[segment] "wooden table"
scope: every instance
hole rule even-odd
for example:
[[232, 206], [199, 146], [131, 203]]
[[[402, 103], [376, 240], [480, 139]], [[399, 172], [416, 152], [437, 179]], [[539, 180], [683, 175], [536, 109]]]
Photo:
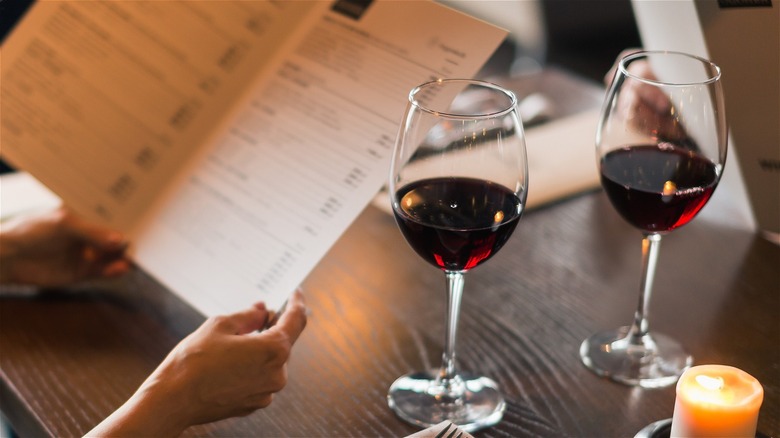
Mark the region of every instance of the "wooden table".
[[[494, 377], [509, 401], [501, 424], [476, 436], [538, 436], [631, 437], [648, 423], [672, 416], [674, 387], [652, 390], [627, 387], [597, 377], [580, 364], [577, 348], [591, 332], [629, 323], [636, 305], [639, 270], [639, 233], [620, 220], [601, 192], [593, 192], [527, 213], [510, 242], [495, 258], [467, 275], [458, 351], [460, 366]], [[192, 428], [186, 434], [211, 436], [404, 436], [417, 430], [397, 419], [386, 406], [385, 394], [392, 381], [404, 372], [438, 366], [443, 342], [445, 296], [443, 274], [421, 261], [402, 239], [391, 216], [369, 206], [304, 283], [310, 312], [309, 325], [293, 351], [289, 384], [269, 408], [245, 417]], [[22, 436], [71, 436], [83, 434], [122, 403], [181, 337], [198, 325], [203, 318], [143, 273], [136, 272], [120, 281], [32, 296], [5, 291], [0, 306], [0, 408]], [[758, 429], [771, 437], [780, 433], [780, 248], [756, 235], [704, 220], [698, 220], [664, 239], [650, 316], [652, 329], [674, 335], [694, 354], [696, 364], [723, 363], [744, 369], [764, 383], [765, 396]]]

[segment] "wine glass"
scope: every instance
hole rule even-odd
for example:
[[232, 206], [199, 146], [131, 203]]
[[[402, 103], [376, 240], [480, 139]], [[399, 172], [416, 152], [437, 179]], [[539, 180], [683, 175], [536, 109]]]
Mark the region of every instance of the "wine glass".
[[445, 345], [440, 369], [404, 375], [395, 381], [388, 392], [388, 404], [401, 419], [426, 428], [448, 419], [468, 432], [496, 424], [502, 419], [505, 403], [497, 384], [489, 378], [457, 370], [455, 352], [458, 318], [466, 272], [488, 260], [505, 244], [517, 225], [526, 201], [528, 177], [523, 127], [517, 111], [517, 99], [513, 93], [494, 84], [474, 80], [448, 79], [424, 83], [411, 91], [394, 150], [389, 185], [392, 207], [398, 225], [407, 242], [423, 259], [445, 273], [448, 290]]
[[691, 221], [709, 200], [721, 177], [727, 154], [727, 129], [719, 67], [706, 59], [678, 52], [647, 51], [631, 54], [620, 60], [603, 108], [597, 132], [597, 156], [602, 185], [613, 206], [625, 220], [642, 232], [642, 267], [638, 306], [631, 326], [595, 334], [581, 343], [580, 354], [583, 363], [595, 373], [625, 384], [650, 388], [672, 385], [694, 360], [677, 341], [665, 335], [649, 332], [648, 311], [657, 259], [662, 236]]

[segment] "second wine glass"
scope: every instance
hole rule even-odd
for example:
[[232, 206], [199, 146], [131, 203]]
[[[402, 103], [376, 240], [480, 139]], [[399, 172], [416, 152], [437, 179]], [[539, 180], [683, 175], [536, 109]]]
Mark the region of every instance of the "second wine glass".
[[459, 312], [464, 285], [464, 274], [492, 257], [505, 244], [517, 225], [526, 201], [528, 181], [524, 133], [517, 111], [517, 100], [513, 93], [491, 83], [469, 80], [450, 79], [433, 81], [416, 87], [411, 91], [394, 152], [389, 184], [392, 206], [398, 226], [408, 243], [424, 260], [444, 272], [447, 280], [447, 304], [445, 346], [440, 369], [409, 374], [393, 382], [388, 395], [389, 406], [403, 419], [418, 426], [427, 427], [449, 420], [469, 432], [499, 423], [506, 405], [496, 383], [490, 378], [457, 370], [455, 351]]
[[692, 358], [675, 339], [658, 333], [650, 333], [648, 311], [661, 237], [691, 221], [710, 199], [721, 177], [726, 159], [727, 135], [720, 69], [710, 61], [688, 54], [672, 52], [637, 52], [620, 60], [613, 83], [608, 93], [597, 132], [597, 152], [602, 185], [614, 207], [625, 220], [642, 232], [642, 269], [639, 302], [632, 325], [595, 334], [582, 343], [580, 353], [583, 363], [596, 373], [622, 383], [647, 387], [660, 387], [673, 384], [692, 363]]

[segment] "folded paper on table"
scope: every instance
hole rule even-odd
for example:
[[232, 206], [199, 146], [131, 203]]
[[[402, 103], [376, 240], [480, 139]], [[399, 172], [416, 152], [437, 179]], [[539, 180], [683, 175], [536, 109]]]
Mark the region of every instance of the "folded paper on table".
[[529, 177], [528, 208], [534, 208], [599, 186], [599, 177], [597, 167], [595, 139], [600, 110], [596, 108], [573, 115], [530, 129], [526, 134], [526, 139], [529, 168]]
[[[529, 171], [529, 184], [526, 208], [535, 208], [598, 187], [599, 181], [596, 159], [595, 137], [600, 110], [595, 108], [561, 118], [530, 129], [526, 132], [526, 143]], [[374, 198], [374, 205], [392, 214], [389, 196], [383, 191]], [[467, 161], [471, 159], [471, 153], [467, 151], [452, 152]], [[427, 161], [423, 158], [416, 165], [425, 166]], [[480, 162], [473, 159], [474, 164]]]

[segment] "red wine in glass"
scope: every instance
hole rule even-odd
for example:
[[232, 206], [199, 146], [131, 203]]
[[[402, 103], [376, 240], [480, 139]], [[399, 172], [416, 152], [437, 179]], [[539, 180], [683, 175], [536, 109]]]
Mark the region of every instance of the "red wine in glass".
[[668, 143], [657, 145], [634, 145], [610, 151], [602, 159], [600, 165], [601, 182], [612, 204], [624, 219], [636, 227], [647, 232], [658, 233], [668, 232], [688, 223], [701, 209], [707, 203], [715, 188], [719, 179], [717, 167], [713, 162], [689, 150], [678, 148]]
[[727, 154], [727, 131], [720, 68], [708, 60], [684, 53], [664, 51], [643, 51], [627, 55], [620, 60], [603, 106], [596, 134], [596, 147], [601, 183], [612, 205], [623, 218], [642, 233], [642, 256], [638, 304], [631, 325], [595, 332], [580, 345], [580, 357], [584, 365], [597, 374], [627, 385], [654, 388], [672, 385], [693, 362], [693, 357], [672, 337], [650, 330], [648, 312], [662, 236], [690, 222], [710, 199], [721, 177]]
[[[402, 419], [419, 427], [429, 427], [448, 420], [468, 433], [498, 424], [507, 405], [497, 382], [485, 375], [458, 369], [455, 351], [459, 317], [466, 273], [490, 259], [503, 247], [517, 226], [527, 198], [528, 170], [523, 127], [517, 111], [517, 98], [511, 91], [484, 81], [461, 79], [438, 79], [416, 87], [410, 92], [393, 153], [388, 190], [393, 211], [402, 236], [420, 257], [443, 272], [446, 280], [446, 309], [444, 349], [440, 368], [414, 371], [398, 377], [388, 389], [388, 406]], [[429, 305], [424, 298], [414, 305]]]
[[420, 179], [397, 190], [398, 208], [393, 210], [399, 227], [410, 246], [425, 260], [442, 270], [466, 271], [486, 261], [504, 245], [517, 225], [522, 212], [522, 203], [518, 195], [504, 187], [485, 180], [459, 177]]

